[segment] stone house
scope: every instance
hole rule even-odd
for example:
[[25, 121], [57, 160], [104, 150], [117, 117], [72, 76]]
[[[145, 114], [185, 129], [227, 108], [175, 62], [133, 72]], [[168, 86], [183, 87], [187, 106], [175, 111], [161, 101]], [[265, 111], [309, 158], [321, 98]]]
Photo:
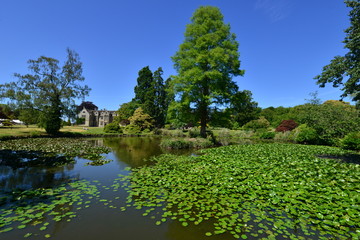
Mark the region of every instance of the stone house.
[[109, 123], [111, 123], [113, 120], [117, 115], [116, 111], [102, 110], [94, 109], [96, 110], [89, 110], [84, 107], [80, 112], [78, 115], [79, 118], [84, 118], [85, 122], [84, 126], [93, 127], [103, 127]]

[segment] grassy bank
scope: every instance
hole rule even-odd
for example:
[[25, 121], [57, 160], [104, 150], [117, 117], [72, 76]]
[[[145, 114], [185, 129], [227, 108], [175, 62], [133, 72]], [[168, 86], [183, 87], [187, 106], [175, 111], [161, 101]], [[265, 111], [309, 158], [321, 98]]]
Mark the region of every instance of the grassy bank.
[[[45, 136], [49, 135], [45, 132], [45, 129], [40, 128], [35, 125], [30, 125], [27, 127], [24, 125], [15, 125], [11, 127], [0, 127], [0, 137], [32, 137]], [[95, 135], [99, 134], [101, 135], [105, 134], [102, 127], [87, 127], [87, 128], [80, 126], [66, 126], [60, 129], [60, 133], [67, 134], [67, 133], [72, 134], [85, 134], [83, 135], [91, 134]]]

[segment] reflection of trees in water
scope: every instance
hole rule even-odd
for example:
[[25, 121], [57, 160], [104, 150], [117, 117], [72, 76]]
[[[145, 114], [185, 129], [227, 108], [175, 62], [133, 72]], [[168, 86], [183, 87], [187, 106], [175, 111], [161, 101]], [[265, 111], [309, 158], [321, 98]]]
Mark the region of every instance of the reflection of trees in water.
[[74, 168], [74, 164], [69, 164], [65, 166], [49, 168], [43, 167], [34, 167], [14, 168], [7, 166], [0, 166], [0, 189], [3, 191], [10, 191], [14, 189], [20, 189], [27, 190], [25, 189], [46, 188], [51, 188], [70, 181], [70, 179], [77, 178], [80, 176], [72, 176], [67, 173]]
[[[214, 221], [209, 220], [203, 222], [198, 225], [194, 225], [193, 223], [188, 223], [190, 224], [186, 227], [182, 226], [182, 223], [176, 220], [172, 220], [174, 221], [169, 221], [168, 225], [168, 229], [166, 233], [166, 239], [173, 240], [196, 240], [209, 238], [204, 234], [207, 232], [213, 232], [214, 230]], [[230, 233], [224, 233], [222, 234], [216, 235], [212, 235], [211, 238], [212, 240], [235, 239]]]
[[124, 162], [128, 164], [132, 167], [136, 167], [144, 165], [144, 160], [163, 153], [160, 147], [160, 139], [151, 137], [124, 137], [120, 138], [104, 138], [104, 145], [112, 148], [118, 160]]

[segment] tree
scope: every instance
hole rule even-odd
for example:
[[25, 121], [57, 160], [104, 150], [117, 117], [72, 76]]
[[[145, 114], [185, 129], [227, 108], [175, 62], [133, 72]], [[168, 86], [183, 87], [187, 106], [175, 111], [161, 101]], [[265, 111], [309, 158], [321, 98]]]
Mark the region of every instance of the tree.
[[0, 104], [0, 118], [3, 119], [13, 119], [15, 118], [15, 114], [14, 112], [9, 105], [5, 104]]
[[218, 105], [225, 105], [229, 103], [231, 96], [237, 92], [238, 88], [236, 84], [232, 79], [233, 76], [243, 75], [244, 71], [240, 70], [240, 65], [238, 49], [238, 45], [235, 34], [230, 33], [230, 25], [223, 22], [223, 16], [218, 8], [209, 6], [202, 6], [196, 10], [191, 19], [191, 24], [187, 25], [184, 41], [172, 59], [175, 65], [178, 75], [174, 77], [174, 89], [177, 96], [182, 103], [189, 105], [197, 110], [194, 113], [200, 123], [201, 128], [200, 132], [202, 137], [206, 137], [206, 126], [210, 117], [210, 109]]
[[359, 119], [360, 111], [355, 108], [355, 107], [339, 101], [328, 101], [324, 103], [319, 105], [307, 104], [297, 106], [292, 109], [293, 114], [294, 118], [298, 123], [305, 124], [309, 127], [315, 130], [319, 138], [319, 143], [324, 144], [331, 145], [336, 144], [337, 139], [343, 138], [347, 134], [353, 132], [360, 131], [360, 123]]
[[350, 21], [350, 27], [345, 30], [346, 36], [344, 41], [345, 47], [349, 51], [343, 56], [335, 56], [329, 65], [325, 66], [321, 74], [315, 77], [320, 87], [325, 87], [326, 83], [332, 83], [333, 87], [337, 87], [342, 86], [343, 93], [340, 97], [352, 96], [354, 101], [359, 101], [360, 99], [360, 28], [360, 0], [347, 0], [345, 2], [348, 7], [352, 8], [349, 13]]
[[39, 112], [40, 116], [39, 126], [44, 127], [47, 133], [52, 134], [57, 134], [61, 126], [61, 117], [70, 109], [74, 109], [76, 98], [82, 98], [88, 94], [91, 89], [87, 86], [82, 86], [78, 83], [84, 81], [82, 74], [82, 64], [79, 59], [79, 55], [73, 50], [67, 49], [67, 59], [64, 65], [60, 69], [59, 61], [53, 58], [42, 56], [35, 60], [29, 60], [28, 62], [31, 73], [23, 75], [19, 74], [14, 74], [19, 80], [15, 82], [8, 83], [0, 86], [1, 92], [1, 96], [15, 101], [19, 109], [27, 109]]
[[115, 121], [120, 122], [124, 120], [126, 120], [133, 115], [136, 109], [140, 107], [140, 105], [134, 100], [127, 103], [123, 103], [120, 107], [117, 112], [117, 116], [115, 119]]
[[40, 113], [37, 111], [31, 108], [26, 108], [24, 109], [20, 109], [19, 112], [20, 112], [19, 119], [20, 120], [28, 127], [28, 125], [33, 124], [35, 124], [39, 122], [39, 117]]
[[248, 122], [256, 119], [259, 117], [260, 109], [257, 102], [253, 101], [252, 95], [251, 91], [247, 90], [242, 90], [244, 91], [239, 91], [232, 96], [231, 101], [231, 106], [230, 110], [234, 119], [232, 120], [234, 121], [239, 125], [237, 126], [242, 126]]
[[145, 130], [150, 131], [153, 127], [153, 119], [149, 114], [145, 113], [141, 107], [137, 108], [134, 113], [129, 119], [130, 123], [125, 129], [128, 134], [138, 134], [143, 131]]
[[168, 79], [164, 84], [164, 81], [162, 77], [163, 71], [161, 67], [160, 67], [154, 72], [153, 76], [154, 96], [154, 108], [155, 112], [152, 115], [155, 121], [157, 127], [163, 127], [165, 124], [165, 122], [169, 101], [167, 94], [166, 88], [169, 83]]
[[162, 77], [163, 71], [160, 66], [153, 74], [148, 66], [139, 71], [139, 75], [137, 79], [137, 86], [134, 88], [135, 96], [133, 100], [142, 107], [147, 114], [154, 118], [156, 127], [160, 127], [164, 126], [165, 122], [166, 114], [168, 106], [168, 100], [166, 88], [168, 83], [164, 81]]
[[152, 105], [153, 105], [154, 97], [153, 75], [152, 71], [149, 68], [149, 66], [146, 66], [139, 71], [137, 80], [137, 84], [134, 89], [135, 96], [134, 100], [140, 104], [142, 104], [146, 110], [147, 113], [153, 112]]

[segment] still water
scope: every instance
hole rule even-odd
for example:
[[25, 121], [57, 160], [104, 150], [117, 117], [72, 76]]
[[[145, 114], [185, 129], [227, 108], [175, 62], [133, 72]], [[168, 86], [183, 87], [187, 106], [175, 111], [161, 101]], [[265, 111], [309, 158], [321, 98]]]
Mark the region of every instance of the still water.
[[[5, 166], [0, 166], [0, 191], [9, 191], [16, 188], [26, 189], [51, 188], [76, 180], [86, 180], [95, 184], [100, 192], [100, 197], [91, 200], [88, 208], [77, 209], [73, 205], [71, 211], [76, 212], [76, 217], [69, 222], [64, 220], [50, 222], [45, 231], [31, 226], [24, 229], [15, 228], [8, 232], [0, 233], [0, 240], [33, 239], [46, 239], [77, 240], [81, 239], [92, 240], [111, 240], [115, 239], [130, 240], [169, 240], [234, 239], [229, 235], [224, 234], [217, 236], [207, 237], [203, 234], [212, 229], [214, 225], [210, 222], [194, 226], [183, 227], [180, 222], [170, 220], [158, 226], [154, 223], [157, 221], [149, 216], [143, 216], [144, 211], [129, 207], [124, 212], [120, 209], [126, 205], [127, 192], [121, 188], [117, 191], [112, 191], [111, 186], [120, 174], [125, 175], [129, 174], [129, 167], [134, 168], [150, 163], [147, 159], [165, 153], [159, 146], [160, 138], [127, 138], [106, 138], [89, 140], [95, 145], [102, 145], [110, 147], [112, 151], [104, 156], [112, 162], [101, 166], [92, 166], [84, 165], [89, 161], [85, 159], [76, 159], [75, 163], [61, 167], [51, 168], [25, 168], [15, 169]], [[178, 152], [174, 154], [193, 154], [190, 152]], [[31, 237], [23, 238], [27, 233], [31, 233]], [[105, 199], [110, 202], [105, 203], [100, 200]], [[44, 222], [49, 219], [45, 216]], [[111, 203], [111, 207], [106, 203]]]

